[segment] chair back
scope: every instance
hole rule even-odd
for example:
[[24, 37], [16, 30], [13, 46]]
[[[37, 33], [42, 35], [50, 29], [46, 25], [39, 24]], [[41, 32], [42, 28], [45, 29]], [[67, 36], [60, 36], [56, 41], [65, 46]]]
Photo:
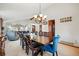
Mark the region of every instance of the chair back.
[[13, 41], [17, 40], [16, 36], [16, 32], [12, 31], [8, 31], [6, 34], [6, 35], [8, 39], [8, 40]]
[[20, 38], [23, 38], [23, 34], [21, 32], [20, 34]]
[[55, 35], [53, 41], [53, 47], [54, 51], [57, 51], [57, 48], [60, 36], [59, 35]]

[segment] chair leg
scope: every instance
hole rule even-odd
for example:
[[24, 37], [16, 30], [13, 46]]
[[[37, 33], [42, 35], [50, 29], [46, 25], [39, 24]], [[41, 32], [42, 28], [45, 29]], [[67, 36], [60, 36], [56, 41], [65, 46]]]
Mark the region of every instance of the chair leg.
[[[40, 52], [40, 50], [34, 52], [34, 50], [32, 50], [32, 56], [37, 56]], [[42, 56], [42, 53], [41, 54]]]
[[43, 51], [42, 52], [41, 50], [40, 55], [43, 56]]
[[53, 56], [55, 56], [54, 52], [53, 51]]
[[37, 56], [38, 54], [38, 52], [36, 52], [32, 51], [32, 56]]
[[34, 52], [32, 50], [32, 56], [34, 56]]
[[56, 52], [56, 56], [58, 56], [57, 50]]
[[22, 44], [22, 49], [24, 49], [24, 44]]
[[20, 45], [22, 45], [22, 42], [20, 38]]
[[29, 48], [30, 47], [26, 46], [26, 50], [27, 56], [29, 53]]
[[22, 49], [24, 49], [24, 42], [22, 40]]

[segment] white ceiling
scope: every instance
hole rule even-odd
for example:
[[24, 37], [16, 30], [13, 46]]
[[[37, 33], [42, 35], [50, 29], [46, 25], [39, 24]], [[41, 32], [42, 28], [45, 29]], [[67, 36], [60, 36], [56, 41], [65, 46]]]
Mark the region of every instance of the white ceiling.
[[[9, 21], [7, 20], [11, 21], [18, 20], [28, 19], [34, 15], [34, 14], [38, 14], [39, 10], [39, 3], [0, 3], [0, 16], [3, 17], [4, 20]], [[51, 6], [53, 5], [50, 3], [42, 3], [41, 6], [41, 10], [44, 14], [45, 9], [46, 10]]]

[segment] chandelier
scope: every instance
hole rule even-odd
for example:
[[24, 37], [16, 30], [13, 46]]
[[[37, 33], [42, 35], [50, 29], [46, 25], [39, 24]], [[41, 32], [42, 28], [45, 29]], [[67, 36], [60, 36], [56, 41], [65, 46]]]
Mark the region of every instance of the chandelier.
[[36, 23], [41, 24], [45, 24], [43, 25], [47, 24], [47, 23], [46, 19], [47, 15], [43, 15], [41, 12], [41, 4], [39, 4], [39, 13], [38, 14], [33, 16], [31, 19], [32, 21], [32, 19], [35, 20]]

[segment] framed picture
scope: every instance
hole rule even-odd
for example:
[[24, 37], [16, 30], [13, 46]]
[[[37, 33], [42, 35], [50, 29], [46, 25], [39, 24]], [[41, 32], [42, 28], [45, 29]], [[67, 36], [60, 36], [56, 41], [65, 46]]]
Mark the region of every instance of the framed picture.
[[60, 18], [60, 23], [67, 22], [68, 22], [72, 21], [72, 17], [71, 16], [69, 17]]

